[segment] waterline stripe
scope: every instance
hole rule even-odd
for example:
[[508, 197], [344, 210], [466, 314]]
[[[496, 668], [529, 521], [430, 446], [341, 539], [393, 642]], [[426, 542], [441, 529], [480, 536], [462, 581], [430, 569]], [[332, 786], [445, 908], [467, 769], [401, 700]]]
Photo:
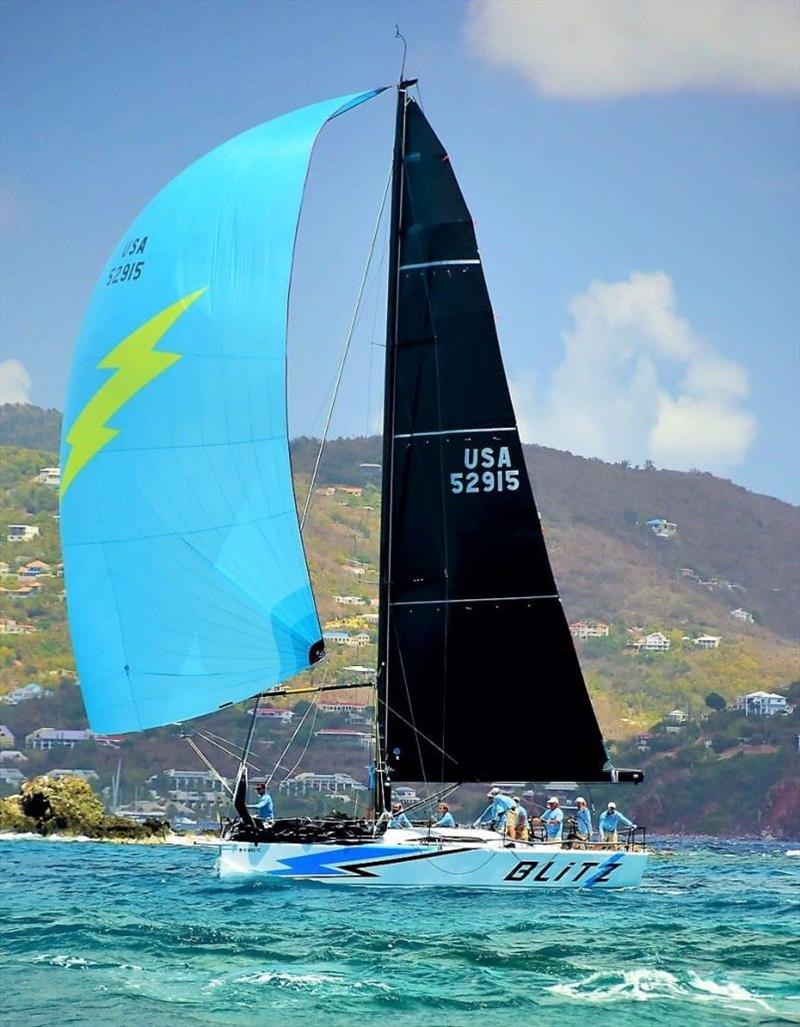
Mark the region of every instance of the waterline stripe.
[[462, 260], [445, 260], [435, 261], [405, 265], [401, 266], [399, 270], [404, 271], [416, 269], [422, 269], [430, 267], [471, 265], [478, 265], [481, 263], [480, 259], [466, 259]]
[[497, 602], [515, 600], [534, 600], [557, 599], [560, 597], [556, 594], [551, 595], [537, 595], [493, 597], [458, 599], [442, 599], [418, 601], [408, 601], [394, 602], [390, 603], [391, 606], [412, 605], [410, 606], [425, 605], [443, 605], [455, 603]]
[[452, 429], [441, 431], [419, 432], [399, 434], [394, 435], [394, 439], [403, 439], [419, 437], [439, 436], [461, 434], [470, 434], [500, 432], [510, 432], [518, 430], [515, 426], [510, 427], [470, 428]]

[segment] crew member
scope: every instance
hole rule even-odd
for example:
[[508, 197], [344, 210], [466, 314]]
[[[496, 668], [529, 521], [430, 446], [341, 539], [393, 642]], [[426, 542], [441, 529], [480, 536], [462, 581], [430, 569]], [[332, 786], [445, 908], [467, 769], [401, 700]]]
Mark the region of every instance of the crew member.
[[560, 808], [558, 799], [552, 796], [547, 803], [547, 808], [541, 815], [541, 820], [544, 824], [546, 829], [546, 841], [549, 843], [560, 843], [562, 840], [562, 834], [564, 814]]
[[522, 805], [519, 797], [515, 796], [513, 800], [515, 804], [516, 813], [515, 826], [515, 839], [528, 842], [529, 838], [529, 820], [526, 808]]
[[618, 841], [618, 827], [624, 827], [635, 828], [636, 825], [616, 809], [616, 804], [612, 801], [607, 804], [607, 808], [601, 815], [599, 819], [599, 829], [602, 842], [605, 843], [616, 844]]
[[456, 826], [455, 820], [449, 810], [449, 805], [445, 802], [440, 802], [438, 806], [439, 818], [434, 824], [435, 827], [451, 828], [455, 828]]
[[576, 804], [577, 810], [575, 818], [576, 826], [576, 840], [585, 846], [591, 839], [592, 829], [592, 822], [591, 813], [584, 798], [580, 796], [576, 798]]
[[405, 813], [402, 810], [402, 804], [398, 802], [393, 802], [391, 810], [391, 816], [388, 827], [393, 828], [412, 828], [412, 825]]
[[248, 809], [254, 812], [256, 816], [266, 825], [271, 825], [274, 821], [274, 810], [272, 798], [266, 790], [265, 784], [261, 782], [256, 785], [256, 789], [258, 800], [256, 804], [252, 805], [248, 804]]
[[491, 798], [492, 802], [475, 822], [473, 826], [478, 827], [484, 823], [488, 823], [491, 828], [501, 833], [506, 829], [508, 815], [514, 804], [511, 797], [502, 793], [498, 787], [492, 787], [486, 795]]

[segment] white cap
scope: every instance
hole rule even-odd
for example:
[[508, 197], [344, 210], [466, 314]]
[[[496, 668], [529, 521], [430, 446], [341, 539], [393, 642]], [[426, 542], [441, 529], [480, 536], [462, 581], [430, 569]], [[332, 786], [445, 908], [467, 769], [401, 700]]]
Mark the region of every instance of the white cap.
[[493, 787], [488, 791], [487, 795], [490, 796], [494, 796], [498, 795], [500, 791], [498, 787]]
[[581, 796], [576, 797], [576, 804], [581, 803], [586, 804], [586, 800]]
[[556, 797], [552, 797], [547, 801], [547, 805], [554, 804], [558, 805], [559, 801]]
[[615, 802], [611, 801], [607, 803], [609, 809], [610, 808], [616, 808], [616, 806]]

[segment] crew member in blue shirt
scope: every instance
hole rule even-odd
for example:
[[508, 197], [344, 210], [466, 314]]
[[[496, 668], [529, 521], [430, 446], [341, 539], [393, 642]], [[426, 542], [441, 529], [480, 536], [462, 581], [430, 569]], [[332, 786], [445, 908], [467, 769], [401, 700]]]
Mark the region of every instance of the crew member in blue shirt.
[[447, 828], [455, 828], [456, 826], [455, 820], [449, 810], [448, 804], [444, 802], [440, 802], [438, 806], [438, 811], [440, 816], [433, 826]]
[[562, 839], [562, 833], [564, 814], [560, 808], [558, 799], [553, 797], [548, 800], [547, 804], [547, 808], [541, 815], [541, 821], [545, 824], [546, 830], [546, 841], [549, 843], [560, 843]]
[[405, 813], [403, 812], [401, 803], [396, 802], [392, 804], [391, 816], [388, 827], [393, 828], [412, 828], [412, 825]]
[[591, 813], [584, 798], [580, 796], [576, 798], [576, 805], [577, 809], [575, 817], [576, 825], [576, 838], [579, 843], [583, 843], [583, 846], [591, 840], [592, 830], [592, 822]]
[[487, 793], [487, 797], [491, 798], [492, 802], [475, 822], [473, 826], [478, 827], [484, 823], [488, 823], [491, 828], [499, 832], [503, 832], [506, 826], [506, 822], [509, 811], [513, 808], [514, 803], [512, 798], [502, 793], [499, 788], [494, 787]]
[[267, 791], [264, 783], [258, 783], [256, 786], [258, 801], [255, 805], [248, 804], [248, 809], [255, 812], [255, 815], [265, 824], [272, 824], [274, 821], [274, 810], [272, 798]]
[[607, 804], [607, 808], [601, 815], [599, 819], [599, 829], [602, 842], [614, 844], [618, 843], [618, 827], [625, 827], [634, 828], [636, 825], [616, 809], [616, 804], [612, 801]]
[[515, 796], [513, 799], [515, 806], [516, 813], [515, 824], [515, 831], [514, 836], [516, 840], [529, 841], [529, 820], [526, 808], [522, 805], [519, 797]]

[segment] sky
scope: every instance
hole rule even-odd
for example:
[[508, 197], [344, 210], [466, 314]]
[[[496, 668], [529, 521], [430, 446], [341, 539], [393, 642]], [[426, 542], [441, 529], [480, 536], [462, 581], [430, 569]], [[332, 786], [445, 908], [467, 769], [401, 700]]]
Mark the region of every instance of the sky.
[[[425, 0], [254, 2], [2, 0], [1, 19], [0, 401], [63, 407], [72, 350], [93, 286], [108, 256], [145, 203], [192, 160], [248, 127], [315, 100], [396, 82], [402, 55], [396, 23], [408, 40], [407, 74], [420, 77], [419, 100], [448, 151], [472, 213], [523, 439], [586, 456], [684, 470], [699, 468], [796, 504], [800, 499], [800, 218], [799, 191], [800, 4], [792, 0], [706, 0], [701, 4], [630, 0]], [[393, 98], [389, 92], [326, 127], [316, 149], [300, 228], [290, 309], [289, 405], [292, 434], [320, 434], [376, 224], [378, 235], [330, 434], [362, 434], [380, 429], [386, 268], [386, 225], [377, 219], [391, 158]]]

